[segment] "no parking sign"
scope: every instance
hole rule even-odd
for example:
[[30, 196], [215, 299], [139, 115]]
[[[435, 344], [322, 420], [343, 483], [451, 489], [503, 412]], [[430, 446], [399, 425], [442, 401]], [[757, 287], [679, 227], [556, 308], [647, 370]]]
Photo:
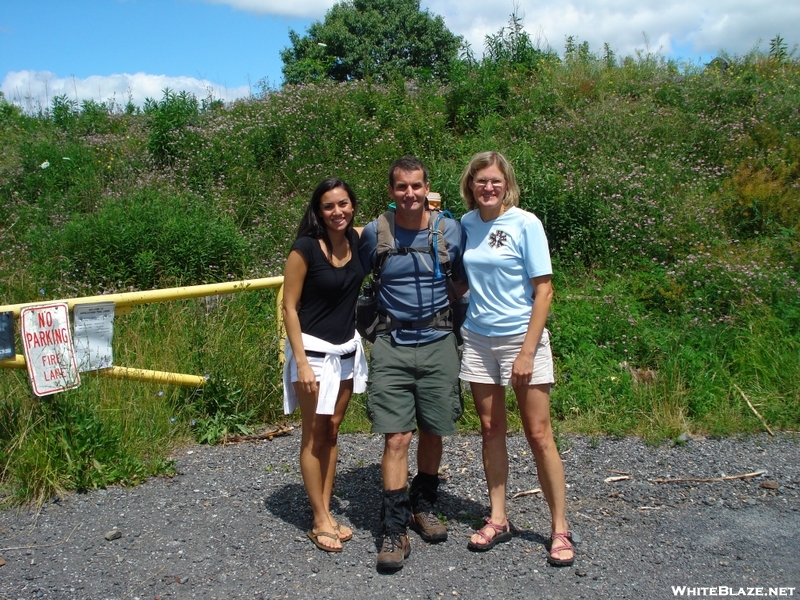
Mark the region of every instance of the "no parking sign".
[[27, 367], [33, 390], [38, 397], [78, 387], [81, 383], [74, 352], [69, 320], [69, 309], [67, 303], [55, 303], [47, 305], [27, 306], [20, 311], [21, 334]]

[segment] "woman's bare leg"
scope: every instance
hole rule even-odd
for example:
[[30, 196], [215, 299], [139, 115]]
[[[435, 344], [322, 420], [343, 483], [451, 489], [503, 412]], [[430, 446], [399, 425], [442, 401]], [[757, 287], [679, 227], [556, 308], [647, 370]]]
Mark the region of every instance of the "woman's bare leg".
[[[471, 382], [471, 389], [475, 405], [481, 424], [482, 446], [482, 455], [491, 509], [490, 519], [494, 524], [503, 525], [507, 524], [506, 505], [506, 492], [509, 466], [506, 442], [507, 420], [505, 401], [505, 389], [502, 385]], [[486, 540], [477, 534], [471, 537], [472, 544], [485, 544]]]
[[[562, 533], [569, 530], [565, 514], [566, 488], [563, 464], [555, 444], [550, 417], [550, 384], [514, 388], [526, 437], [535, 459], [540, 484], [551, 513], [551, 533]], [[573, 550], [566, 549], [550, 555], [555, 559], [568, 560], [574, 556]]]
[[[313, 515], [313, 531], [330, 533], [338, 535], [334, 528], [336, 522], [330, 513], [330, 503], [335, 475], [335, 468], [338, 455], [338, 430], [349, 402], [352, 389], [352, 380], [342, 383], [333, 416], [316, 414], [317, 402], [317, 393], [304, 393], [296, 383], [295, 388], [300, 405], [302, 421], [302, 431], [300, 460], [301, 472]], [[319, 543], [330, 548], [341, 548], [341, 543], [331, 537], [323, 536], [318, 538]]]

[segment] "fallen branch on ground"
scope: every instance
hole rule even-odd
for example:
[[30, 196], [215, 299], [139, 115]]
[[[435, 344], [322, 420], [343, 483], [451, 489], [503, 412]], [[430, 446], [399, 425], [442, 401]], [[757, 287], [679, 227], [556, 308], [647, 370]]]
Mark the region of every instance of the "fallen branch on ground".
[[757, 412], [755, 408], [741, 389], [735, 384], [733, 384], [734, 386], [740, 393], [752, 411], [762, 423], [765, 427], [769, 434], [774, 437], [774, 434], [764, 418]]
[[541, 489], [540, 488], [536, 488], [531, 490], [519, 492], [513, 495], [512, 498], [513, 499], [520, 497], [531, 495], [533, 495], [541, 493]]
[[288, 434], [295, 429], [293, 426], [282, 425], [273, 429], [256, 434], [246, 435], [238, 435], [226, 436], [221, 440], [221, 444], [237, 443], [245, 441], [250, 441], [266, 439], [271, 441], [275, 437]]
[[599, 520], [592, 517], [581, 512], [576, 512], [575, 514], [579, 516], [587, 519], [594, 522], [599, 523], [601, 522]]
[[16, 550], [21, 550], [34, 549], [57, 546], [64, 543], [68, 541], [80, 525], [81, 524], [77, 524], [72, 530], [68, 536], [62, 540], [57, 542], [46, 544], [30, 544], [23, 546], [16, 547], [0, 548], [0, 552]]
[[695, 482], [718, 482], [730, 480], [752, 478], [765, 474], [767, 470], [760, 470], [755, 472], [738, 475], [734, 475], [715, 478], [687, 478], [665, 479], [659, 479], [651, 480], [655, 483]]

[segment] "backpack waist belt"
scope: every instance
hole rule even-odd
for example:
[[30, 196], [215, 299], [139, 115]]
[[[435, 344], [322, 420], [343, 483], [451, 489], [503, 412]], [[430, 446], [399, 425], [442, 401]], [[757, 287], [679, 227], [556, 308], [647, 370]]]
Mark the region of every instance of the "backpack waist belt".
[[450, 306], [446, 306], [431, 316], [423, 319], [412, 321], [404, 321], [396, 319], [390, 315], [379, 310], [378, 315], [379, 320], [378, 333], [400, 329], [407, 329], [412, 330], [432, 327], [436, 329], [449, 330], [453, 330], [453, 324], [452, 311]]

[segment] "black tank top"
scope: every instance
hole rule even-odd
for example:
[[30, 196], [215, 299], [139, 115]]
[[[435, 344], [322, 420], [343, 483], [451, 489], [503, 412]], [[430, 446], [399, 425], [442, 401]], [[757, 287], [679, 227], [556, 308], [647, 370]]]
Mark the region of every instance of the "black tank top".
[[296, 239], [291, 250], [298, 250], [303, 256], [307, 264], [308, 268], [301, 295], [298, 315], [302, 332], [337, 345], [352, 339], [355, 331], [355, 307], [365, 273], [358, 256], [358, 235], [351, 231], [351, 260], [341, 267], [334, 267], [328, 260], [317, 239], [306, 237]]

